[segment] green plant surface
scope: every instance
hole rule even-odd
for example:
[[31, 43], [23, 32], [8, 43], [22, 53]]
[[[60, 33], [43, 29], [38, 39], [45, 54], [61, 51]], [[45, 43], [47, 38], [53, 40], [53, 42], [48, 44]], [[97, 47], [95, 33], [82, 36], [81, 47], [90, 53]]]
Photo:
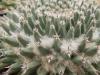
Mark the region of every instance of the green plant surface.
[[21, 1], [21, 2], [15, 11], [9, 11], [5, 17], [4, 16], [5, 20], [1, 20], [0, 27], [3, 31], [2, 30], [3, 34], [0, 34], [0, 58], [0, 63], [2, 63], [0, 66], [1, 69], [6, 67], [2, 64], [7, 64], [8, 70], [3, 74], [10, 75], [99, 75], [100, 73], [99, 63], [100, 61], [100, 32], [99, 30], [100, 24], [100, 6], [99, 6], [94, 2], [96, 1], [80, 0], [81, 1], [73, 0], [36, 0], [30, 1], [32, 0], [29, 1]]

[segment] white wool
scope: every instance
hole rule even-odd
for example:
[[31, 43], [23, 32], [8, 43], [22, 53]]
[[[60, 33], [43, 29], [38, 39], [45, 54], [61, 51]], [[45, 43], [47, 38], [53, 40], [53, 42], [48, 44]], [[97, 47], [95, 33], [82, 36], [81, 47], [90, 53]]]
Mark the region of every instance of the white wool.
[[100, 33], [98, 29], [95, 29], [95, 32], [93, 34], [93, 38], [92, 36], [93, 40], [99, 39], [98, 38], [100, 37]]
[[80, 43], [81, 42], [79, 42], [75, 40], [76, 41], [72, 41], [71, 44], [70, 49], [74, 51], [75, 50], [77, 50]]
[[51, 48], [54, 43], [54, 38], [51, 38], [47, 36], [43, 36], [40, 40], [41, 41], [40, 45], [45, 48]]
[[62, 42], [62, 46], [61, 44], [60, 48], [63, 52], [68, 53], [70, 50], [70, 52], [75, 51], [79, 50], [78, 49], [78, 47], [83, 39], [83, 36], [81, 36], [77, 39], [71, 40], [66, 41], [68, 40], [63, 40]]
[[71, 50], [69, 51], [73, 51], [77, 50], [80, 43], [75, 40], [66, 41], [64, 40], [63, 39], [62, 43], [61, 47], [60, 47], [62, 51], [64, 51], [65, 52]]
[[62, 44], [60, 47], [62, 51], [67, 51], [69, 46], [69, 44], [65, 39], [64, 41], [63, 39]]

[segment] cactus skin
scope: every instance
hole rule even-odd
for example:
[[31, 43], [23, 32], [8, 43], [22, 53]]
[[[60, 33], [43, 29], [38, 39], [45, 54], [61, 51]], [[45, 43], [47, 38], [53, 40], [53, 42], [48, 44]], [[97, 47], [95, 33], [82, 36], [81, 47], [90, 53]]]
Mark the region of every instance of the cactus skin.
[[[93, 2], [85, 1], [85, 0], [80, 3], [81, 4], [76, 4], [79, 3], [75, 0], [62, 0], [64, 1], [55, 0], [53, 3], [52, 1], [48, 3], [49, 0], [43, 1], [45, 0], [40, 0], [38, 1], [40, 2], [36, 1], [35, 6], [25, 5], [28, 7], [24, 8], [23, 9], [25, 1], [24, 3], [23, 1], [21, 5], [21, 9], [16, 9], [18, 12], [19, 10], [18, 14], [22, 14], [21, 16], [16, 14], [15, 12], [8, 12], [7, 14], [7, 18], [5, 19], [8, 23], [1, 22], [0, 26], [3, 30], [4, 31], [4, 35], [0, 35], [0, 43], [2, 47], [0, 47], [0, 70], [1, 70], [7, 67], [8, 69], [9, 70], [5, 71], [4, 75], [54, 75], [99, 75], [100, 73], [100, 69], [99, 65], [100, 61], [99, 58], [100, 50], [99, 45], [100, 47], [100, 42], [99, 37], [95, 38], [95, 40], [92, 38], [96, 35], [94, 35], [95, 29], [99, 29], [98, 21], [100, 20], [98, 16], [99, 16], [99, 13], [100, 7], [98, 6]], [[50, 14], [51, 12], [52, 10], [52, 14]], [[68, 12], [67, 14], [65, 13]]]

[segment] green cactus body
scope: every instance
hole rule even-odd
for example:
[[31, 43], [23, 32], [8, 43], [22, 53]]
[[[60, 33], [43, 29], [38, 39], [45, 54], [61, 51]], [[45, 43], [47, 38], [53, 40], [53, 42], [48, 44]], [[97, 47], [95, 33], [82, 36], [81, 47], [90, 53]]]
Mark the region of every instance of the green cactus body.
[[[96, 5], [95, 1], [84, 0], [80, 0], [80, 2], [77, 0], [33, 0], [25, 1], [21, 0], [19, 5], [14, 12], [10, 11], [7, 14], [0, 22], [0, 27], [3, 31], [0, 31], [4, 33], [0, 34], [0, 70], [5, 68], [6, 67], [9, 69], [3, 74], [10, 75], [99, 75], [100, 73], [100, 62], [100, 33], [99, 29], [100, 25], [99, 21], [100, 19], [100, 6]], [[99, 32], [97, 33], [95, 37], [95, 32]]]

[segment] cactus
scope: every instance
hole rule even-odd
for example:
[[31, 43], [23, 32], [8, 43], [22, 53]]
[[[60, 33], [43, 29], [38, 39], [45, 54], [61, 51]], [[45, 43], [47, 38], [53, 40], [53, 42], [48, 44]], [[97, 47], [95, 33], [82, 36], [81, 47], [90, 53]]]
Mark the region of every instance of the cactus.
[[[83, 0], [79, 2], [76, 0], [61, 0], [63, 1], [57, 0], [36, 0], [38, 1], [33, 0], [35, 1], [30, 3], [26, 2], [22, 2], [20, 6], [16, 9], [17, 13], [11, 11], [6, 14], [8, 15], [4, 17], [6, 22], [2, 21], [1, 20], [0, 26], [4, 33], [3, 35], [0, 35], [0, 44], [2, 44], [2, 47], [0, 47], [1, 56], [0, 61], [0, 70], [6, 68], [7, 66], [8, 70], [4, 72], [4, 75], [67, 75], [99, 75], [100, 73], [99, 63], [100, 63], [99, 57], [100, 51], [100, 38], [99, 26], [100, 28], [99, 21], [100, 7], [93, 1], [91, 2], [87, 0]], [[30, 5], [33, 4], [32, 6]]]

